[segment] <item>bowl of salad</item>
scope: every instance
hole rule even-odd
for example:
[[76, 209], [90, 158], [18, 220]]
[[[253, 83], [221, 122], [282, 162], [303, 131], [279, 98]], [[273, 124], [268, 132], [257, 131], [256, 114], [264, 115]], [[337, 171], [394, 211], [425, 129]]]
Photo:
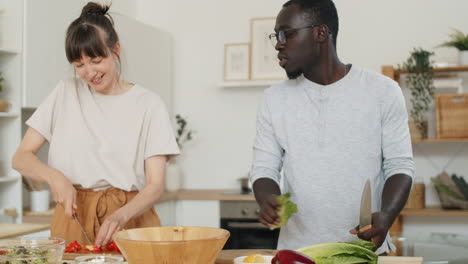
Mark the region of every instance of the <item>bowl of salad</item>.
[[54, 237], [40, 237], [36, 238], [32, 237], [21, 237], [19, 238], [13, 238], [0, 240], [0, 263], [19, 264], [24, 264], [28, 263], [35, 264], [57, 264], [61, 263], [62, 258], [65, 246], [65, 240]]

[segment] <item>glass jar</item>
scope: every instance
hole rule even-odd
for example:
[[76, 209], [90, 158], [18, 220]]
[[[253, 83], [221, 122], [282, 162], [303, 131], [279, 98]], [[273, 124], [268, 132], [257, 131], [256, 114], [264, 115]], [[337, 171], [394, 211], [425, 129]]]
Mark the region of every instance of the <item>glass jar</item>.
[[425, 187], [424, 180], [421, 176], [417, 176], [414, 178], [414, 182], [413, 187], [408, 198], [405, 208], [410, 209], [420, 209], [425, 208]]

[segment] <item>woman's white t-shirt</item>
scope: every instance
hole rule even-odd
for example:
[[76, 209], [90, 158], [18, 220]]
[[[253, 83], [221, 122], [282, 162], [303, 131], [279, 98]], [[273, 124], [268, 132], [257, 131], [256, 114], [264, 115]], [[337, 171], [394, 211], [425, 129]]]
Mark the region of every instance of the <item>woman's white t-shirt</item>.
[[144, 171], [144, 161], [148, 158], [155, 155], [172, 155], [179, 154], [179, 149], [176, 143], [169, 116], [165, 105], [161, 98], [154, 92], [137, 85], [135, 85], [124, 93], [117, 95], [103, 95], [89, 88], [85, 82], [78, 78], [70, 78], [59, 82], [54, 90], [33, 114], [26, 124], [37, 131], [46, 138], [50, 145], [48, 159], [49, 166], [59, 170], [74, 184], [82, 188], [103, 188], [111, 186], [127, 191], [140, 190], [147, 184]]

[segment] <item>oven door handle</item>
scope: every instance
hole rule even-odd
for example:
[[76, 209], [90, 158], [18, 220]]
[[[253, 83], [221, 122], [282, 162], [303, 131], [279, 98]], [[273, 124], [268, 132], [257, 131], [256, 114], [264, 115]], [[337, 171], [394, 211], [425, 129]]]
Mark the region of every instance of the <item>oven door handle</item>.
[[257, 222], [258, 223], [240, 222], [228, 222], [227, 225], [230, 228], [242, 228], [259, 229], [268, 229], [268, 227], [267, 227], [262, 224]]

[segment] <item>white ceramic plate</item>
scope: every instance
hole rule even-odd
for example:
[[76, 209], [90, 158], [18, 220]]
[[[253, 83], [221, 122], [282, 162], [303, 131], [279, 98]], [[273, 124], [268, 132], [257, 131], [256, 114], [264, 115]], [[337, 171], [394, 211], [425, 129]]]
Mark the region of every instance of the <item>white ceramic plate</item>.
[[85, 255], [79, 256], [75, 258], [75, 263], [118, 263], [123, 261], [123, 258], [119, 256], [101, 255], [97, 255], [99, 254], [94, 255], [90, 254], [91, 255]]
[[[243, 260], [248, 256], [241, 256], [234, 259], [234, 264], [244, 264]], [[262, 255], [266, 260], [266, 262], [262, 263], [249, 263], [252, 264], [263, 264], [267, 263], [269, 264], [273, 258], [273, 256], [266, 255]]]

